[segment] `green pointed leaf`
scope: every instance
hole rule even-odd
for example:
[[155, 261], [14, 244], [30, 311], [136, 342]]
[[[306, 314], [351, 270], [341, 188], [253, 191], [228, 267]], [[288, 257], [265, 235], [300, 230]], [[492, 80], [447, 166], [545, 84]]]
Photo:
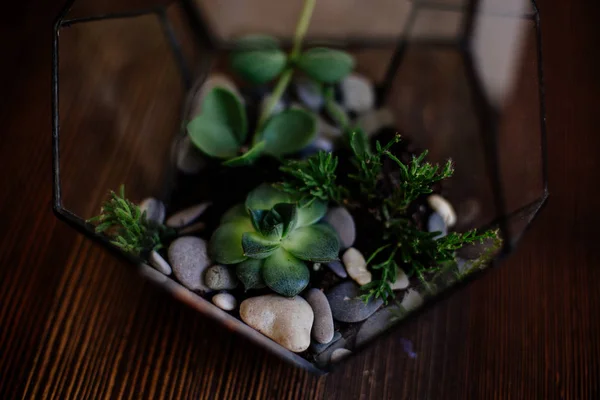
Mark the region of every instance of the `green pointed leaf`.
[[298, 227], [301, 227], [311, 225], [317, 222], [322, 218], [323, 218], [327, 211], [327, 203], [321, 200], [315, 199], [307, 206], [300, 206], [298, 209]]
[[233, 157], [237, 154], [239, 147], [237, 140], [232, 131], [226, 126], [204, 115], [199, 115], [190, 122], [187, 126], [187, 130], [191, 140], [201, 151], [212, 157], [225, 158]]
[[232, 69], [243, 79], [255, 84], [263, 84], [273, 79], [282, 72], [287, 62], [287, 57], [285, 53], [279, 49], [263, 49], [259, 50], [238, 50], [233, 52], [230, 59]]
[[242, 262], [236, 266], [236, 274], [240, 281], [243, 283], [245, 290], [256, 289], [260, 289], [266, 286], [262, 277], [262, 268], [264, 261], [260, 259], [249, 259]]
[[267, 286], [277, 293], [287, 297], [293, 297], [302, 291], [309, 284], [310, 273], [305, 263], [298, 259], [288, 252], [280, 248], [269, 257], [265, 261], [262, 268], [262, 276]]
[[290, 195], [275, 188], [271, 184], [263, 183], [251, 191], [246, 198], [245, 206], [249, 209], [258, 210], [271, 210], [277, 203], [293, 203], [294, 201]]
[[261, 139], [266, 142], [265, 148], [265, 152], [277, 157], [297, 152], [310, 144], [313, 140], [316, 134], [317, 122], [315, 116], [311, 113], [301, 109], [289, 109], [273, 116], [267, 121], [261, 135]]
[[281, 237], [285, 237], [290, 232], [294, 230], [298, 222], [297, 205], [288, 203], [279, 203], [274, 206], [272, 210], [276, 211], [281, 218], [281, 222], [283, 226], [282, 233]]
[[224, 223], [231, 222], [238, 218], [248, 218], [248, 213], [246, 208], [244, 204], [241, 203], [234, 206], [224, 213], [220, 221], [221, 224], [226, 224]]
[[264, 217], [268, 212], [267, 210], [255, 209], [247, 209], [248, 214], [250, 215], [251, 221], [255, 230], [260, 232], [262, 228], [263, 219]]
[[245, 153], [240, 156], [227, 160], [222, 164], [231, 167], [245, 166], [253, 164], [256, 159], [262, 154], [266, 143], [263, 140], [255, 145], [249, 150]]
[[331, 228], [323, 224], [314, 224], [316, 225], [307, 226], [297, 229], [282, 241], [282, 247], [296, 257], [302, 260], [318, 262], [325, 262], [338, 259], [339, 243], [337, 236]]
[[334, 83], [340, 80], [349, 74], [354, 67], [354, 60], [351, 55], [343, 51], [320, 47], [307, 50], [301, 54], [298, 60], [298, 67], [304, 71], [307, 75], [316, 80], [323, 83]]
[[238, 217], [231, 222], [221, 225], [213, 234], [209, 243], [209, 252], [210, 258], [218, 263], [225, 264], [234, 264], [243, 261], [247, 258], [244, 254], [244, 250], [242, 246], [242, 237], [244, 233], [255, 231], [249, 218], [240, 218]]
[[244, 255], [250, 258], [263, 259], [269, 256], [276, 250], [280, 247], [280, 241], [273, 241], [269, 240], [260, 234], [256, 232], [248, 232], [243, 234], [242, 239], [242, 246], [244, 251]]
[[240, 146], [246, 139], [248, 127], [247, 122], [246, 112], [244, 107], [236, 94], [227, 89], [220, 87], [214, 87], [205, 97], [202, 104], [201, 115], [207, 116], [212, 120], [221, 123], [221, 125], [226, 126], [232, 131], [237, 141]]

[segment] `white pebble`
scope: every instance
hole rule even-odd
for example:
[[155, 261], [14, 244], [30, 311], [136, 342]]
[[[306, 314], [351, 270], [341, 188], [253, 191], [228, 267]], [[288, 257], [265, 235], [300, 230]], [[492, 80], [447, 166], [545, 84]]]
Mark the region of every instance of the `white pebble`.
[[178, 212], [174, 214], [166, 220], [166, 226], [174, 228], [181, 228], [186, 226], [195, 221], [212, 203], [205, 202], [185, 209]]
[[234, 296], [228, 293], [220, 293], [212, 297], [212, 302], [218, 307], [226, 311], [230, 311], [234, 310], [237, 306], [237, 301]]
[[360, 285], [364, 285], [370, 283], [372, 280], [372, 274], [367, 270], [367, 266], [366, 261], [364, 257], [361, 252], [354, 248], [350, 246], [345, 252], [342, 257], [342, 260], [350, 277]]
[[406, 293], [400, 305], [407, 311], [413, 311], [419, 308], [423, 303], [423, 299], [421, 295], [416, 291], [410, 288]]
[[360, 113], [366, 112], [374, 107], [375, 103], [375, 92], [374, 87], [370, 81], [364, 76], [357, 74], [351, 74], [340, 82], [340, 88], [342, 92], [343, 100], [343, 104], [346, 109]]
[[429, 196], [427, 200], [430, 207], [441, 216], [448, 227], [453, 227], [456, 223], [456, 214], [452, 206], [446, 199], [439, 195], [434, 194]]
[[164, 204], [159, 200], [152, 197], [149, 197], [140, 202], [139, 207], [141, 212], [146, 212], [146, 218], [151, 221], [161, 224], [164, 222], [166, 210]]
[[156, 269], [166, 275], [170, 275], [172, 272], [171, 266], [169, 264], [159, 253], [153, 250], [150, 254], [149, 259], [149, 263]]
[[408, 277], [402, 268], [397, 268], [396, 276], [397, 276], [395, 282], [390, 285], [393, 291], [398, 290], [406, 289], [409, 285], [410, 283]]
[[352, 354], [352, 351], [349, 350], [344, 348], [338, 348], [333, 351], [330, 359], [331, 363], [337, 363]]

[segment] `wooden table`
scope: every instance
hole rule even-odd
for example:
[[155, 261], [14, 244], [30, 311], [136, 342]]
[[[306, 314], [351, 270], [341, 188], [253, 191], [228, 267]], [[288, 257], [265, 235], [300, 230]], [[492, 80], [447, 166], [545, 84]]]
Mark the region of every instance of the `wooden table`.
[[[338, 369], [335, 373], [320, 379], [284, 363], [190, 310], [142, 280], [122, 263], [57, 220], [51, 212], [50, 89], [51, 23], [61, 2], [24, 1], [11, 4], [3, 14], [2, 101], [0, 112], [3, 130], [0, 152], [4, 173], [0, 195], [0, 398], [236, 398], [417, 399], [482, 398], [551, 399], [555, 398], [600, 399], [600, 258], [597, 246], [600, 217], [598, 196], [600, 135], [596, 125], [599, 100], [598, 15], [591, 1], [540, 0], [547, 85], [547, 99], [550, 202], [514, 256], [498, 268]], [[401, 337], [414, 342], [415, 359], [404, 351]]]

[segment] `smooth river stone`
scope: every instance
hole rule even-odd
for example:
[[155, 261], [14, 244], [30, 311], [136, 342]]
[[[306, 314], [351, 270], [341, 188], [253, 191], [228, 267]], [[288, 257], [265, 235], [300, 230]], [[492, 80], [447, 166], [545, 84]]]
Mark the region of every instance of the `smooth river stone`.
[[169, 247], [168, 254], [168, 258], [176, 278], [186, 287], [191, 290], [207, 291], [210, 289], [203, 284], [203, 274], [205, 270], [211, 263], [207, 253], [207, 245], [204, 240], [196, 237], [184, 236], [173, 241]]
[[305, 296], [306, 301], [310, 304], [314, 314], [314, 321], [311, 333], [314, 340], [322, 344], [330, 343], [334, 335], [334, 324], [331, 309], [327, 298], [321, 290], [314, 288], [309, 290], [308, 290]]
[[365, 259], [361, 252], [351, 246], [343, 255], [342, 260], [349, 276], [361, 286], [370, 283], [372, 280], [372, 276], [371, 272], [367, 268], [367, 264]]
[[324, 219], [328, 223], [332, 226], [338, 235], [342, 249], [351, 247], [356, 239], [356, 226], [353, 217], [345, 207], [334, 207], [328, 211]]
[[291, 298], [272, 294], [245, 299], [240, 306], [240, 315], [243, 321], [251, 327], [293, 352], [303, 352], [310, 346], [311, 328], [313, 324], [314, 316], [312, 309], [307, 301], [298, 296]]
[[204, 212], [212, 203], [205, 202], [205, 203], [198, 204], [179, 211], [171, 216], [167, 219], [165, 225], [169, 227], [176, 228], [182, 228], [190, 224], [200, 217]]
[[360, 287], [351, 281], [346, 281], [330, 289], [326, 295], [328, 299], [332, 312], [333, 318], [338, 321], [351, 323], [363, 321], [373, 314], [384, 303], [380, 298], [372, 299], [366, 304], [360, 297]]

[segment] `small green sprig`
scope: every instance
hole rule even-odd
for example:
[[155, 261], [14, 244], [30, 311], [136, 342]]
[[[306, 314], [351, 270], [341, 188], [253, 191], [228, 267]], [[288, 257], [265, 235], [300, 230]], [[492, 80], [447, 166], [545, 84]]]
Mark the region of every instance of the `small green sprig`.
[[[397, 279], [397, 272], [398, 266], [394, 258], [396, 254], [397, 249], [393, 249], [385, 261], [371, 266], [371, 269], [381, 273], [380, 279], [374, 280], [367, 284], [362, 286], [361, 291], [365, 294], [361, 295], [361, 299], [366, 303], [373, 298], [381, 298], [386, 305], [388, 302], [388, 298], [394, 298], [393, 291], [390, 285], [392, 283]], [[388, 244], [381, 247], [374, 251], [367, 261], [367, 266], [383, 251], [391, 246]]]
[[174, 234], [174, 231], [161, 224], [156, 223], [147, 219], [146, 212], [142, 212], [138, 206], [125, 198], [125, 192], [124, 185], [121, 185], [118, 194], [113, 191], [110, 192], [109, 198], [102, 206], [100, 215], [90, 219], [86, 222], [96, 224], [95, 232], [105, 234], [111, 238], [111, 243], [125, 252], [136, 256], [140, 256], [152, 250], [157, 250], [163, 247], [164, 240], [170, 235]]
[[338, 164], [338, 158], [330, 153], [320, 151], [304, 160], [286, 160], [279, 170], [287, 175], [286, 180], [276, 185], [279, 189], [300, 199], [301, 203], [309, 204], [316, 199], [342, 204], [349, 194], [348, 190], [336, 183], [336, 171]]

